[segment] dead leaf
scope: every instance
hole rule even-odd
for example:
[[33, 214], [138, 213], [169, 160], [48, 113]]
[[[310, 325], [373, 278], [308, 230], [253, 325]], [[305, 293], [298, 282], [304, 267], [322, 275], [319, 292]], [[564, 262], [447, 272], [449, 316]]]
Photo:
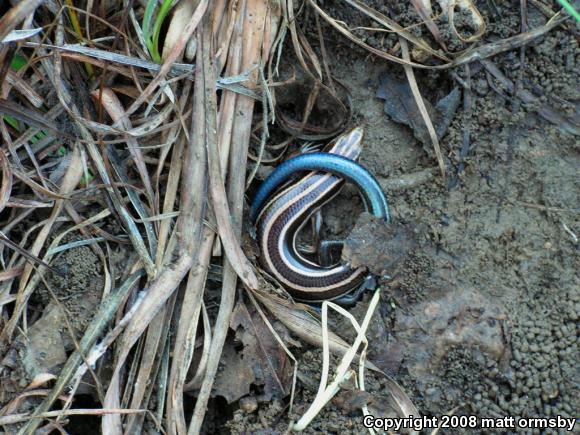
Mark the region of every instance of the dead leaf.
[[248, 361], [243, 359], [241, 354], [236, 351], [233, 339], [229, 339], [225, 343], [220, 362], [223, 369], [218, 372], [212, 392], [212, 396], [222, 396], [230, 403], [234, 402], [250, 393], [250, 387], [256, 380], [251, 366]]
[[[378, 98], [385, 100], [384, 109], [385, 113], [390, 116], [393, 121], [404, 124], [410, 127], [415, 137], [424, 144], [431, 145], [431, 139], [428, 131], [415, 100], [411, 89], [407, 80], [402, 79], [391, 73], [385, 71], [380, 78], [380, 84], [376, 94]], [[452, 121], [460, 102], [460, 92], [458, 87], [454, 87], [448, 95], [439, 101], [434, 108], [428, 101], [424, 100], [427, 110], [432, 121], [438, 138], [442, 139]]]
[[373, 360], [378, 367], [390, 374], [396, 374], [398, 371], [404, 359], [406, 350], [407, 349], [405, 344], [399, 341], [395, 341], [379, 349], [375, 349], [373, 353]]
[[242, 342], [244, 346], [242, 353], [244, 361], [253, 368], [257, 385], [264, 385], [264, 395], [267, 400], [286, 396], [288, 392], [285, 386], [291, 372], [288, 358], [284, 350], [276, 340], [258, 313], [253, 309], [249, 309], [243, 302], [239, 301], [232, 315], [231, 328], [236, 330], [236, 338]]

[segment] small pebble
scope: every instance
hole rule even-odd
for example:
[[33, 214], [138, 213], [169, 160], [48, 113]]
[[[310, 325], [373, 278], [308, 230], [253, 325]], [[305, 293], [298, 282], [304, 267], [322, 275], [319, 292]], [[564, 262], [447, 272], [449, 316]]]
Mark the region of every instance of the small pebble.
[[240, 400], [240, 409], [249, 414], [254, 412], [258, 409], [258, 405], [257, 400], [254, 396], [248, 396], [241, 399]]

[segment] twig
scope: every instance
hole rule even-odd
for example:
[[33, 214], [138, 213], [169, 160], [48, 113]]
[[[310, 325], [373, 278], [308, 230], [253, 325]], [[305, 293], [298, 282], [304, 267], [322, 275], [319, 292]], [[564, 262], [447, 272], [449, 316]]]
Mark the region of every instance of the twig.
[[462, 145], [459, 156], [459, 161], [455, 176], [450, 181], [448, 185], [448, 189], [453, 189], [459, 184], [459, 178], [465, 167], [465, 161], [470, 150], [470, 138], [471, 128], [472, 106], [471, 77], [470, 67], [467, 63], [464, 67], [465, 76], [464, 81], [465, 85], [463, 89], [463, 138]]
[[[428, 113], [416, 81], [412, 68], [408, 63], [403, 66], [416, 103], [430, 136], [438, 164], [441, 176], [445, 177], [446, 170], [437, 135]], [[399, 41], [401, 47], [403, 58], [408, 61], [410, 57], [407, 41], [400, 36]]]

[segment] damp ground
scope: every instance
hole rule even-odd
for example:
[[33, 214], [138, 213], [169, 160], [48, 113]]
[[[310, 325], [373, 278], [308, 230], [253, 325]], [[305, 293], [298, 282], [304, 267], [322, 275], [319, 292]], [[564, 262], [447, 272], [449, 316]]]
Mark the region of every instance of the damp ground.
[[[369, 169], [383, 186], [394, 186], [390, 181], [415, 175], [421, 181], [402, 188], [385, 188], [395, 225], [403, 224], [417, 228], [417, 242], [398, 265], [394, 279], [383, 288], [381, 303], [369, 334], [369, 359], [400, 383], [423, 416], [474, 415], [481, 417], [575, 417], [580, 409], [578, 330], [580, 310], [579, 244], [578, 240], [580, 143], [578, 137], [539, 116], [537, 108], [517, 104], [491, 87], [495, 84], [481, 67], [472, 66], [472, 109], [466, 114], [461, 104], [440, 143], [448, 171], [445, 179], [439, 176], [431, 145], [419, 142], [409, 127], [393, 122], [384, 112], [384, 101], [376, 97], [383, 73], [405, 78], [403, 68], [372, 56], [323, 26], [329, 65], [334, 76], [349, 89], [354, 113], [352, 124], [364, 126], [365, 134], [361, 163]], [[577, 61], [580, 54], [576, 40], [566, 30], [555, 30], [527, 49], [522, 71], [519, 64], [519, 50], [494, 57], [492, 61], [510, 80], [520, 79], [526, 88], [535, 90], [543, 101], [558, 106], [558, 100], [566, 100], [578, 106], [580, 92], [577, 86], [578, 74]], [[360, 412], [343, 391], [314, 421], [306, 433], [365, 433]], [[260, 404], [257, 410], [237, 410], [229, 424], [233, 433], [267, 433], [272, 427], [284, 431], [286, 403]], [[292, 417], [300, 418], [316, 395], [321, 364], [320, 351], [298, 349], [300, 374]], [[356, 222], [361, 206], [353, 206], [353, 192], [347, 191], [325, 213], [325, 232], [330, 238], [344, 236]], [[423, 97], [434, 104], [458, 85], [447, 72], [415, 71]], [[501, 18], [492, 23], [492, 34], [502, 38], [518, 32], [519, 10], [503, 8]], [[385, 379], [370, 373], [367, 387], [370, 397], [357, 399], [388, 405]], [[331, 16], [362, 26], [372, 25], [336, 2], [325, 2]], [[470, 131], [469, 152], [463, 157], [461, 151], [465, 129]], [[338, 329], [348, 338], [355, 337], [351, 327], [338, 321]], [[367, 306], [363, 301], [353, 311], [361, 319]], [[532, 11], [529, 19], [538, 25], [544, 20]], [[377, 37], [370, 44], [381, 44]]]

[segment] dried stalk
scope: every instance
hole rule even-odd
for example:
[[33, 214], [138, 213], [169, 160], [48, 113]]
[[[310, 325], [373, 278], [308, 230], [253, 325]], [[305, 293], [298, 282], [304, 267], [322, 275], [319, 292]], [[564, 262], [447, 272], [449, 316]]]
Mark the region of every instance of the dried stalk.
[[[213, 336], [207, 368], [201, 387], [188, 431], [190, 435], [199, 433], [214, 380], [233, 309], [236, 283], [236, 273], [249, 288], [258, 288], [257, 279], [250, 268], [246, 269], [247, 260], [242, 252], [240, 258], [236, 252], [240, 248], [238, 243], [233, 251], [228, 244], [235, 241], [240, 235], [248, 147], [250, 138], [254, 100], [239, 94], [237, 100], [235, 122], [231, 142], [238, 145], [230, 153], [228, 184], [228, 197], [231, 205], [225, 204], [225, 195], [219, 170], [219, 158], [217, 146], [215, 110], [215, 94], [211, 79], [211, 50], [209, 33], [202, 32], [200, 44], [203, 52], [203, 67], [209, 75], [204, 77], [207, 82], [205, 86], [207, 110], [210, 119], [206, 120], [206, 132], [208, 144], [208, 156], [210, 167], [210, 185], [214, 210], [227, 256], [224, 262], [224, 272], [221, 301]], [[247, 0], [240, 3], [240, 13], [245, 16], [243, 32], [242, 70], [248, 70], [260, 62], [263, 41], [262, 36], [268, 9], [268, 2], [261, 0]], [[229, 223], [229, 216], [223, 215], [230, 209], [234, 232], [227, 235], [224, 230]], [[255, 70], [250, 77], [251, 83], [257, 84], [258, 78]], [[240, 271], [246, 275], [240, 276]], [[198, 68], [202, 67], [198, 61]]]

